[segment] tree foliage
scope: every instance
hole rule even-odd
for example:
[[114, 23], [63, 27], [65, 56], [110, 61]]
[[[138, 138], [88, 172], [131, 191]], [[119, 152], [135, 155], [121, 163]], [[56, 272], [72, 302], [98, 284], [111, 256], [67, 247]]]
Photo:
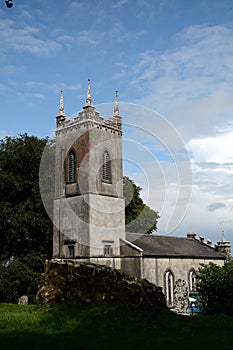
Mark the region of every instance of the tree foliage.
[[52, 239], [52, 224], [46, 213], [40, 196], [39, 183], [39, 169], [41, 156], [47, 140], [29, 136], [25, 134], [18, 137], [8, 137], [0, 141], [0, 271], [0, 290], [1, 300], [8, 301], [15, 301], [21, 294], [32, 294], [37, 278], [42, 270], [44, 260], [51, 257]]
[[124, 195], [126, 204], [125, 211], [125, 215], [126, 231], [129, 232], [142, 233], [151, 234], [152, 232], [157, 230], [157, 222], [159, 218], [159, 214], [144, 203], [140, 196], [141, 188], [135, 184], [133, 180], [131, 180], [127, 177], [124, 177], [123, 181], [124, 185]]
[[35, 297], [38, 287], [40, 276], [44, 269], [44, 265], [45, 257], [39, 253], [35, 253], [31, 252], [31, 253], [23, 257], [12, 258], [6, 262], [1, 261], [0, 268], [0, 302], [17, 303], [19, 297], [26, 294], [29, 298], [29, 302], [32, 303], [35, 301]]
[[32, 252], [38, 252], [47, 255], [51, 255], [51, 241], [52, 225], [46, 213], [40, 196], [39, 183], [39, 169], [41, 156], [46, 143], [45, 139], [41, 140], [35, 137], [30, 137], [26, 134], [16, 138], [6, 137], [0, 144], [0, 191], [1, 195], [0, 204], [0, 253], [1, 259], [8, 259], [12, 257], [19, 257], [24, 256]]
[[233, 259], [229, 257], [225, 264], [222, 267], [212, 263], [205, 265], [203, 264], [201, 268], [197, 271], [197, 288], [200, 296], [201, 302], [205, 312], [209, 314], [220, 313], [228, 314], [233, 315]]

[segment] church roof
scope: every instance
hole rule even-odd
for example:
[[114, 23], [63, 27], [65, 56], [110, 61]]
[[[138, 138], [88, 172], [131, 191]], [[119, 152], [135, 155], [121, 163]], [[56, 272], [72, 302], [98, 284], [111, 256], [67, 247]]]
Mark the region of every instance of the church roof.
[[191, 258], [219, 259], [224, 259], [226, 258], [225, 254], [217, 252], [214, 248], [202, 242], [197, 239], [180, 237], [156, 235], [157, 234], [149, 235], [145, 235], [133, 233], [126, 233], [126, 239], [143, 250], [143, 256], [152, 257]]

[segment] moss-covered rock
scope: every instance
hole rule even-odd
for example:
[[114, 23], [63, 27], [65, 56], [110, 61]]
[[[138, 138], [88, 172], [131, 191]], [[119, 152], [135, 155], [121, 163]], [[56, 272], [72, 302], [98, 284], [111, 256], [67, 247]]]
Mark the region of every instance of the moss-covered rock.
[[165, 298], [161, 288], [144, 279], [140, 280], [127, 275], [120, 271], [103, 265], [99, 265], [90, 263], [59, 260], [46, 261], [45, 271], [42, 275], [36, 299], [38, 303], [49, 305], [55, 303], [81, 304], [86, 303], [100, 303], [118, 302], [135, 307], [146, 307], [158, 309], [162, 309], [166, 308]]

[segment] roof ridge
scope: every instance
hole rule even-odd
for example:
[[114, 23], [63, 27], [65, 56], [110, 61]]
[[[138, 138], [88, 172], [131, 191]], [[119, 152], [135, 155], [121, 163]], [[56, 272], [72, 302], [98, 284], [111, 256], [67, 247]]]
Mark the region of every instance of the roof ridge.
[[140, 233], [126, 232], [126, 234], [141, 236], [150, 237], [164, 237], [169, 238], [169, 237], [173, 238], [177, 238], [179, 239], [183, 238], [184, 239], [189, 239], [190, 241], [190, 238], [185, 237], [181, 236], [177, 236], [163, 235], [159, 234], [161, 235], [155, 234], [144, 234]]

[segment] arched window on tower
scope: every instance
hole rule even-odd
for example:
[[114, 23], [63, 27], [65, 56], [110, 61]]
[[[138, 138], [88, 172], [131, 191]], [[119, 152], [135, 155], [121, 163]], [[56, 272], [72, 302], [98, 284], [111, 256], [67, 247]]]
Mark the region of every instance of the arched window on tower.
[[67, 181], [68, 183], [72, 183], [76, 181], [76, 155], [74, 150], [73, 149], [69, 151], [67, 161], [68, 159], [67, 170]]
[[164, 286], [166, 298], [167, 304], [168, 307], [172, 307], [173, 305], [174, 291], [173, 293], [174, 287], [174, 277], [173, 273], [169, 270], [165, 272], [164, 279]]
[[194, 269], [191, 269], [189, 272], [188, 280], [189, 282], [189, 291], [196, 291], [196, 273]]
[[111, 183], [112, 179], [111, 178], [111, 163], [109, 154], [107, 150], [105, 150], [103, 154], [103, 158], [102, 175], [102, 180], [105, 182]]

